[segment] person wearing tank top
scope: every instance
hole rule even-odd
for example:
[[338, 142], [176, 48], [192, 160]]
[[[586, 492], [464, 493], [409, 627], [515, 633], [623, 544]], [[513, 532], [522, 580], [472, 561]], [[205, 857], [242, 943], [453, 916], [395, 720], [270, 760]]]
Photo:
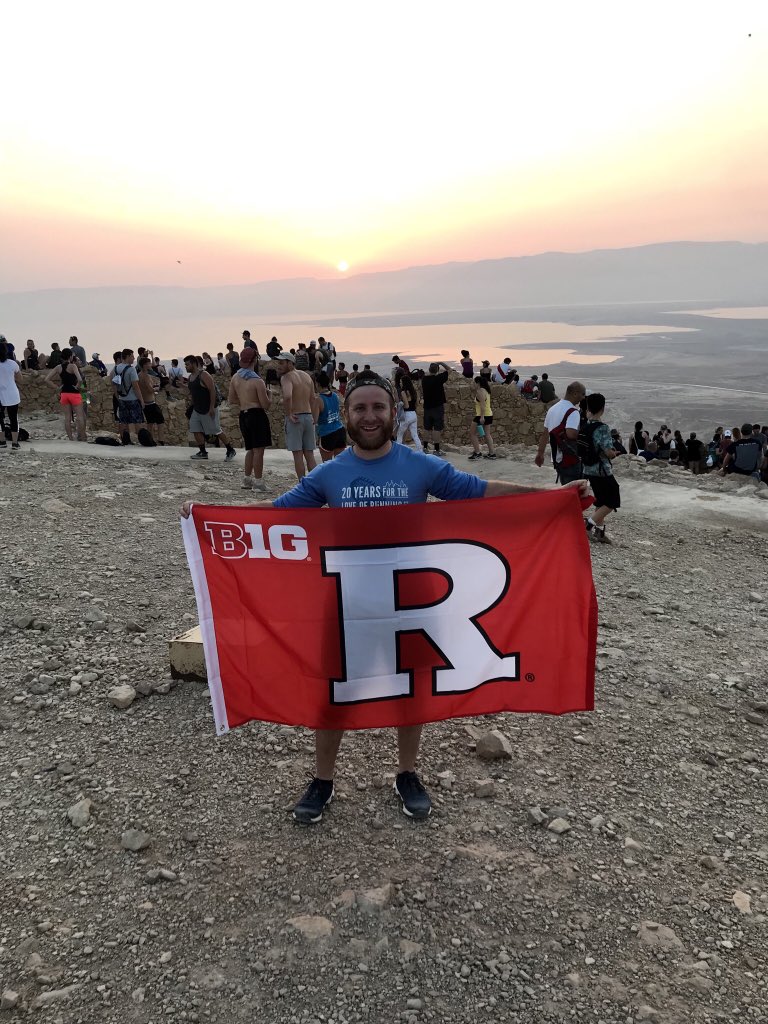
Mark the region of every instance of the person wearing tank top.
[[78, 441], [86, 441], [86, 431], [84, 410], [80, 388], [82, 381], [81, 375], [70, 349], [66, 348], [61, 351], [62, 361], [49, 372], [45, 379], [45, 383], [52, 387], [54, 391], [59, 391], [59, 401], [62, 411], [65, 431], [69, 440], [74, 440], [75, 428]]

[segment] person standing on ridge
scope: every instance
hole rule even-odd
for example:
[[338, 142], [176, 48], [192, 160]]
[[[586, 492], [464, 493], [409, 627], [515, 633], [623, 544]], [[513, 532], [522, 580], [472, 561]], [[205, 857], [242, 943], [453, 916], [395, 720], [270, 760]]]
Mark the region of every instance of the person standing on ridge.
[[299, 481], [317, 466], [314, 454], [315, 438], [316, 409], [313, 380], [307, 371], [296, 369], [296, 358], [291, 352], [280, 352], [277, 358], [277, 369], [283, 394], [285, 437], [286, 448], [293, 456], [295, 470]]
[[256, 354], [254, 349], [244, 347], [239, 357], [239, 368], [231, 379], [228, 397], [229, 403], [240, 407], [239, 424], [246, 452], [242, 488], [262, 491], [266, 489], [263, 479], [264, 450], [272, 444], [271, 429], [267, 411], [272, 403], [265, 383], [255, 370]]

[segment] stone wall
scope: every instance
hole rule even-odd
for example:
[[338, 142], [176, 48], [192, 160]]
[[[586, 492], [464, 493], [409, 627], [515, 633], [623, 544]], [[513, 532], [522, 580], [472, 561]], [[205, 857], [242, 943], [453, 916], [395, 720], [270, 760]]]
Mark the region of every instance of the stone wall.
[[[518, 397], [514, 388], [492, 384], [493, 438], [500, 444], [535, 444], [543, 425], [545, 407], [537, 402], [530, 402]], [[469, 425], [474, 409], [470, 387], [458, 374], [453, 374], [446, 388], [446, 426], [443, 436], [445, 442], [457, 445], [469, 444]], [[90, 398], [87, 415], [89, 433], [115, 433], [112, 406], [112, 385], [93, 370], [87, 367], [85, 372]], [[170, 444], [186, 445], [192, 443], [187, 428], [185, 393], [179, 389], [170, 389], [170, 398], [161, 393], [157, 399], [166, 421], [166, 439]], [[41, 410], [59, 412], [58, 395], [44, 382], [45, 372], [22, 371], [22, 418], [24, 411]], [[282, 399], [279, 387], [271, 387], [272, 404], [269, 414], [275, 447], [283, 447], [284, 441]], [[222, 429], [240, 446], [242, 440], [238, 425], [238, 409], [225, 402], [219, 409]], [[228, 387], [228, 380], [218, 380], [223, 393]], [[420, 412], [419, 421], [421, 429], [422, 417]]]

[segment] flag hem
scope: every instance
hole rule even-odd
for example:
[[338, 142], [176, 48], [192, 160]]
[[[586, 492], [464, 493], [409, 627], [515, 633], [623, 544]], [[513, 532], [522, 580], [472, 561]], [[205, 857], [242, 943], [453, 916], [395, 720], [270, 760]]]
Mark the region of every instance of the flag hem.
[[206, 574], [203, 568], [202, 553], [195, 524], [191, 515], [188, 519], [181, 518], [181, 526], [185, 549], [194, 588], [204, 652], [208, 684], [217, 734], [222, 735], [230, 731], [221, 677], [211, 603]]

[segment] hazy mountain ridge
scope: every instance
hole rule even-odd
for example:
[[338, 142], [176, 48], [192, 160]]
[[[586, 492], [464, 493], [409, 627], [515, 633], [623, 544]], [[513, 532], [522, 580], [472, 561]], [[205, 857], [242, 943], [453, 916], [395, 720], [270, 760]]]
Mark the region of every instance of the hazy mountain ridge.
[[419, 266], [329, 280], [302, 278], [258, 282], [253, 284], [196, 288], [157, 286], [134, 286], [44, 290], [0, 294], [0, 320], [19, 320], [27, 316], [64, 319], [87, 315], [128, 319], [155, 316], [290, 315], [460, 309], [508, 308], [512, 306], [531, 306], [678, 301], [685, 300], [748, 305], [768, 305], [768, 243], [716, 242], [673, 242], [621, 249], [603, 249], [580, 253], [549, 252], [531, 256]]

